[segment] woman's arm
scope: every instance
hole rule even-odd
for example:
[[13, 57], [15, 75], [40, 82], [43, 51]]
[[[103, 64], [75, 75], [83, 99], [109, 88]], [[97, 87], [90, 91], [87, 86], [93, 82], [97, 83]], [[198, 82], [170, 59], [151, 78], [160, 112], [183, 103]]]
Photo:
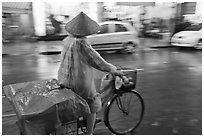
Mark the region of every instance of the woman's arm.
[[80, 51], [82, 55], [88, 64], [93, 67], [97, 69], [105, 72], [109, 72], [114, 74], [117, 73], [117, 68], [113, 65], [104, 60], [97, 51], [94, 50], [89, 43], [85, 40], [81, 40], [76, 42], [80, 42], [76, 44], [80, 44]]

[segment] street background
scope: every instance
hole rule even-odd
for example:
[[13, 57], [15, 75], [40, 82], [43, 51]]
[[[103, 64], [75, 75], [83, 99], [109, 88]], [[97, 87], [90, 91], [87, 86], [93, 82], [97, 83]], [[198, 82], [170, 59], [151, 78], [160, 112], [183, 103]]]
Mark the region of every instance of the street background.
[[[144, 69], [138, 72], [137, 83], [137, 90], [143, 98], [145, 103], [145, 114], [140, 126], [131, 134], [138, 135], [202, 135], [202, 50], [197, 50], [193, 48], [186, 48], [172, 47], [170, 43], [171, 36], [176, 33], [195, 23], [202, 23], [202, 2], [79, 2], [73, 3], [68, 2], [64, 3], [48, 2], [2, 2], [2, 86], [18, 83], [56, 78], [60, 62], [60, 55], [62, 48], [62, 41], [67, 35], [65, 29], [65, 24], [80, 12], [81, 10], [98, 23], [111, 20], [122, 21], [131, 24], [137, 33], [137, 38], [140, 42], [134, 54], [124, 54], [113, 52], [99, 52], [104, 59], [113, 64], [124, 67]], [[2, 91], [2, 135], [19, 135], [19, 131], [16, 125], [17, 118], [8, 100]], [[95, 129], [94, 134], [99, 135], [107, 135], [112, 134], [106, 127], [104, 123], [100, 123]], [[104, 73], [95, 70], [95, 80], [96, 88], [99, 89], [101, 78]], [[97, 116], [102, 117], [102, 112]]]

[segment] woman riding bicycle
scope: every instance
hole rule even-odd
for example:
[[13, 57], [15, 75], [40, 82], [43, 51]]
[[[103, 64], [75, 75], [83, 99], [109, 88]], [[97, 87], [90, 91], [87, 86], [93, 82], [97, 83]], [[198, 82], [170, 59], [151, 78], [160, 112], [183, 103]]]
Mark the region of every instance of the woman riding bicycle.
[[62, 51], [61, 62], [58, 72], [58, 78], [59, 84], [67, 88], [74, 89], [72, 90], [86, 100], [89, 105], [91, 112], [91, 114], [86, 115], [85, 118], [87, 122], [87, 134], [92, 134], [97, 112], [101, 109], [101, 98], [97, 92], [95, 87], [94, 80], [94, 68], [102, 71], [111, 73], [115, 75], [121, 76], [123, 71], [118, 70], [115, 66], [105, 61], [100, 55], [100, 54], [93, 49], [87, 39], [86, 36], [97, 33], [100, 29], [100, 26], [96, 22], [91, 19], [85, 14], [82, 12], [79, 14], [69, 22], [66, 24], [65, 28], [69, 35], [64, 41], [64, 46]]

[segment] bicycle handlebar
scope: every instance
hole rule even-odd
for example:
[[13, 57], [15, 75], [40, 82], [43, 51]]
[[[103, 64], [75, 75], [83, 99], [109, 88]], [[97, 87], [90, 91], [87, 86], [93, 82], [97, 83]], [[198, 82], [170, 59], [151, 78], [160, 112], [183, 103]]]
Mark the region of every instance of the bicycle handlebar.
[[145, 69], [143, 69], [134, 69], [137, 71], [141, 71]]
[[[139, 71], [143, 71], [145, 69], [137, 69], [125, 68], [122, 68], [118, 69], [124, 72], [127, 71], [132, 71], [130, 73], [133, 71], [137, 71], [135, 72]], [[128, 74], [127, 72], [126, 74]]]

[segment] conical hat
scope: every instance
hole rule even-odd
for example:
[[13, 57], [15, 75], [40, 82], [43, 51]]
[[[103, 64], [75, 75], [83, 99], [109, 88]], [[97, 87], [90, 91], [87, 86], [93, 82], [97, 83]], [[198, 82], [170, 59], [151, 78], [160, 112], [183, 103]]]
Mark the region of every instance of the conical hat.
[[85, 36], [97, 33], [100, 29], [100, 27], [95, 21], [88, 17], [85, 13], [82, 12], [79, 14], [66, 24], [65, 28], [67, 32], [75, 36]]

